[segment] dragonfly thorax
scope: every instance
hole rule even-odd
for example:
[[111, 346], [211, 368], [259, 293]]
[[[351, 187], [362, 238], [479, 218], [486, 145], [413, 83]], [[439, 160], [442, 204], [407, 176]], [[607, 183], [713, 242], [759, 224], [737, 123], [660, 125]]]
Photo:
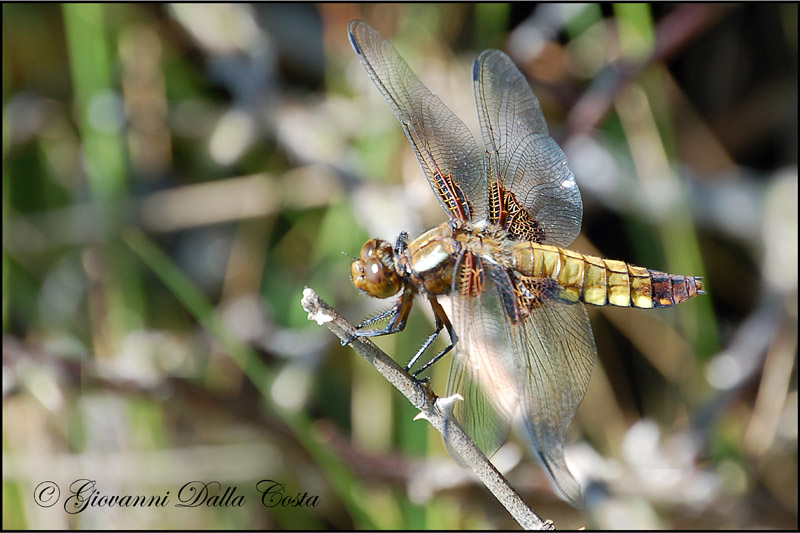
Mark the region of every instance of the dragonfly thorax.
[[456, 220], [451, 220], [426, 232], [407, 245], [407, 253], [399, 261], [408, 267], [404, 270], [410, 275], [411, 281], [419, 290], [434, 295], [448, 294], [453, 288], [452, 282], [455, 267], [460, 264], [463, 268], [465, 259], [468, 263], [473, 259], [466, 256], [476, 255], [491, 263], [506, 267], [513, 266], [513, 259], [509, 250], [506, 232], [501, 228], [482, 221], [475, 223]]

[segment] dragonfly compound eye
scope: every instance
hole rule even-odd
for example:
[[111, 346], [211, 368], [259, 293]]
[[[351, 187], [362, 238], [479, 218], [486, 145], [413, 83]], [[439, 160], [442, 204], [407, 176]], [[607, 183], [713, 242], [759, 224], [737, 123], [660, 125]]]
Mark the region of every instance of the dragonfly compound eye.
[[394, 295], [400, 290], [401, 286], [400, 280], [394, 270], [386, 266], [379, 257], [371, 257], [365, 263], [365, 277], [368, 293], [379, 298], [386, 298]]
[[396, 294], [401, 289], [401, 284], [399, 276], [390, 268], [385, 265], [378, 256], [371, 256], [364, 260], [360, 259], [355, 260], [351, 266], [351, 275], [354, 285], [360, 290], [371, 296], [379, 298], [387, 298]]
[[391, 245], [386, 241], [378, 239], [370, 239], [363, 245], [360, 252], [360, 256], [363, 261], [367, 261], [371, 257], [377, 257], [382, 259], [385, 257], [390, 260], [393, 255], [393, 251]]

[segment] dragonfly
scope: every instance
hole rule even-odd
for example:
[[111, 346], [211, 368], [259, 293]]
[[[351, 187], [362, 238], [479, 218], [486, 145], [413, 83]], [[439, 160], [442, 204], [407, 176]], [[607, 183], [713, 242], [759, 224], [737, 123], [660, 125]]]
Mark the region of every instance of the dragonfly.
[[480, 148], [465, 124], [419, 80], [389, 41], [367, 23], [354, 19], [348, 26], [349, 40], [360, 62], [397, 117], [448, 220], [411, 241], [403, 231], [394, 246], [385, 240], [368, 239], [350, 268], [354, 287], [374, 298], [398, 298], [388, 310], [360, 323], [353, 338], [392, 334], [404, 330], [415, 296], [426, 298], [434, 313], [435, 330], [405, 368], [410, 369], [444, 329], [451, 343], [416, 372], [414, 376], [452, 350], [447, 396], [458, 394], [464, 399], [454, 404], [452, 415], [488, 458], [506, 441], [514, 415], [520, 411], [533, 449], [557, 488], [575, 508], [584, 505], [581, 487], [569, 471], [564, 458], [565, 433], [586, 393], [597, 352], [585, 304], [649, 309], [674, 306], [704, 292], [702, 277], [675, 275], [567, 250], [580, 231], [583, 207], [579, 189], [564, 153], [550, 135], [541, 107], [525, 77], [505, 53], [492, 49], [482, 52], [473, 63], [472, 79], [483, 144]]

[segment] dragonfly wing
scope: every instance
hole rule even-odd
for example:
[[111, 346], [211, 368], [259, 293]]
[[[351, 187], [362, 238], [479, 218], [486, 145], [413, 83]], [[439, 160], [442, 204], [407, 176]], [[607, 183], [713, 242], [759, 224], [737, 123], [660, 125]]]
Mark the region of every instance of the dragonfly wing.
[[351, 43], [363, 66], [399, 120], [432, 187], [442, 205], [451, 217], [468, 220], [485, 218], [486, 206], [486, 185], [481, 152], [475, 140], [464, 123], [449, 109], [421, 82], [394, 48], [381, 34], [363, 21], [353, 20], [349, 26], [349, 35]]
[[[487, 176], [489, 192], [489, 217], [491, 222], [504, 226], [517, 239], [532, 240], [560, 246], [568, 246], [577, 236], [580, 230], [583, 208], [580, 193], [564, 153], [550, 136], [539, 102], [525, 78], [507, 55], [498, 50], [486, 50], [479, 55], [473, 66], [473, 84], [486, 157]], [[535, 223], [542, 232], [529, 233], [524, 228]], [[525, 209], [526, 214], [513, 215], [516, 203]], [[499, 212], [502, 207], [512, 214], [504, 219]]]
[[582, 302], [569, 302], [567, 296], [563, 299], [556, 297], [544, 304], [532, 306], [528, 317], [519, 324], [509, 323], [510, 349], [517, 357], [523, 358], [526, 371], [519, 374], [520, 404], [526, 426], [536, 452], [561, 491], [570, 501], [579, 506], [582, 502], [581, 489], [565, 465], [563, 450], [566, 431], [586, 393], [596, 355], [596, 349], [587, 312]]
[[[465, 399], [454, 412], [458, 421], [488, 456], [505, 441], [509, 421], [516, 408], [520, 408], [535, 451], [560, 491], [576, 506], [582, 505], [581, 489], [568, 470], [564, 460], [565, 433], [586, 392], [596, 354], [596, 350], [585, 306], [552, 280], [524, 278], [485, 261], [480, 265], [484, 282], [478, 295], [463, 285], [454, 291], [453, 300], [454, 327], [458, 338], [448, 386], [448, 395], [459, 391]], [[457, 279], [466, 281], [470, 276], [462, 272]], [[470, 281], [473, 288], [479, 285]]]
[[497, 311], [504, 312], [496, 291], [473, 297], [453, 296], [453, 314], [457, 340], [448, 380], [447, 395], [460, 394], [465, 401], [455, 403], [453, 413], [457, 421], [487, 457], [491, 457], [507, 438], [512, 418], [517, 408], [516, 380], [512, 368], [508, 365], [509, 359], [496, 351], [505, 345], [499, 337], [505, 333], [503, 321]]

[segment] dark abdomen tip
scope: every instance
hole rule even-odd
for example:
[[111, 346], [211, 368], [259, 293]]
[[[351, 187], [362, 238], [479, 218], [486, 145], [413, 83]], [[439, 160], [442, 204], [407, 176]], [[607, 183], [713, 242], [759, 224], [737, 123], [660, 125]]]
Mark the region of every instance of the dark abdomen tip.
[[658, 271], [650, 270], [652, 278], [652, 294], [654, 307], [670, 307], [681, 303], [699, 294], [704, 294], [702, 278], [673, 275]]

